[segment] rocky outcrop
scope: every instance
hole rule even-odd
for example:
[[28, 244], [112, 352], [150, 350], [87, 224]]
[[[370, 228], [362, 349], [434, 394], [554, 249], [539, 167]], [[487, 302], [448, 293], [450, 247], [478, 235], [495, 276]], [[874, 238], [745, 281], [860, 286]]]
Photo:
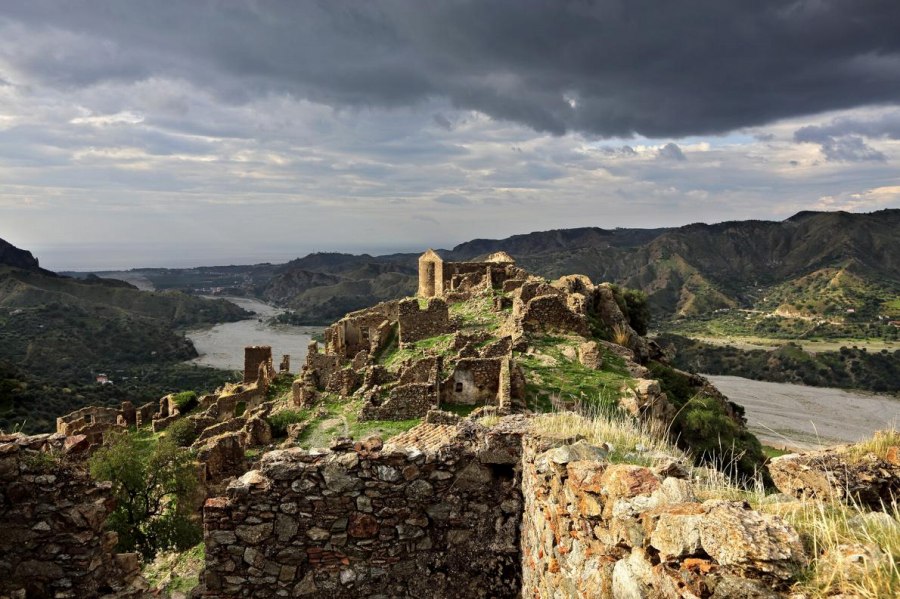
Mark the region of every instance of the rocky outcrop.
[[900, 447], [889, 448], [884, 458], [872, 453], [860, 453], [851, 446], [840, 446], [820, 451], [786, 455], [771, 459], [769, 469], [773, 481], [781, 492], [794, 497], [803, 498], [833, 499], [856, 502], [871, 509], [884, 509], [900, 499]]

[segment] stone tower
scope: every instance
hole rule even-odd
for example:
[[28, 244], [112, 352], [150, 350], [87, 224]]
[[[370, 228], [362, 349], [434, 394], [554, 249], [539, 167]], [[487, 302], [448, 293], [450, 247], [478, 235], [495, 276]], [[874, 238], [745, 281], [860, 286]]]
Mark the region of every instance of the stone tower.
[[418, 264], [419, 277], [418, 296], [423, 298], [438, 297], [443, 295], [443, 259], [431, 249], [429, 249], [419, 257]]

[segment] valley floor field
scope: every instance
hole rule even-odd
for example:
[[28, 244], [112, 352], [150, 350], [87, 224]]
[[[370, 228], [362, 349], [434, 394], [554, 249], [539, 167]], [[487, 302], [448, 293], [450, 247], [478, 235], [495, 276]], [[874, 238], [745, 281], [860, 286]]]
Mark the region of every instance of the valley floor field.
[[892, 351], [900, 348], [900, 342], [877, 339], [857, 339], [847, 338], [825, 339], [780, 339], [750, 336], [709, 336], [690, 334], [684, 334], [688, 337], [711, 345], [730, 346], [740, 349], [747, 350], [761, 349], [768, 350], [774, 349], [789, 342], [799, 345], [806, 351], [814, 354], [820, 352], [837, 351], [842, 347], [854, 347], [865, 348], [872, 353], [885, 349]]
[[745, 408], [749, 429], [764, 443], [771, 446], [801, 449], [821, 447], [837, 443], [857, 441], [870, 436], [876, 430], [900, 426], [900, 399], [884, 395], [846, 390], [750, 380], [742, 377], [704, 375], [731, 400]]

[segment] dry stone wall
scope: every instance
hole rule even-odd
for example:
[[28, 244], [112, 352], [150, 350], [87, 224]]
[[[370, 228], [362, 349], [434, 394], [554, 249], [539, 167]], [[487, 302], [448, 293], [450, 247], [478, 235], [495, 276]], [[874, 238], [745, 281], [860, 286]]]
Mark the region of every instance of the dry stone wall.
[[523, 493], [525, 504], [522, 532], [523, 598], [565, 597], [570, 598], [683, 598], [708, 597], [725, 599], [786, 597], [795, 572], [807, 561], [798, 534], [779, 517], [757, 513], [744, 503], [716, 500], [697, 502], [690, 481], [664, 475], [666, 471], [678, 472], [678, 468], [653, 470], [641, 466], [607, 463], [603, 449], [580, 442], [554, 447], [539, 438], [527, 441], [523, 456]]
[[512, 445], [487, 440], [475, 430], [426, 423], [406, 434], [405, 438], [384, 447], [376, 440], [356, 444], [342, 443], [329, 450], [288, 449], [267, 453], [261, 460], [259, 470], [250, 471], [229, 487], [226, 496], [207, 500], [204, 510], [206, 553], [206, 597], [416, 597], [447, 598], [470, 597], [518, 597], [520, 585], [519, 528], [523, 510], [518, 470], [520, 441], [514, 435]]
[[244, 375], [244, 383], [249, 383], [257, 381], [260, 365], [265, 364], [274, 377], [274, 370], [272, 367], [272, 348], [269, 346], [249, 346], [245, 348]]
[[446, 302], [439, 298], [431, 298], [425, 308], [421, 308], [417, 299], [402, 300], [399, 304], [399, 339], [401, 344], [410, 343], [450, 332], [449, 310]]
[[56, 442], [60, 451], [65, 440], [61, 435], [28, 437], [17, 435], [0, 435], [0, 597], [54, 597], [58, 598], [93, 597], [124, 588], [138, 575], [137, 554], [115, 554], [113, 549], [117, 542], [116, 534], [103, 530], [103, 524], [113, 508], [109, 483], [96, 483], [78, 466], [60, 464], [48, 451]]

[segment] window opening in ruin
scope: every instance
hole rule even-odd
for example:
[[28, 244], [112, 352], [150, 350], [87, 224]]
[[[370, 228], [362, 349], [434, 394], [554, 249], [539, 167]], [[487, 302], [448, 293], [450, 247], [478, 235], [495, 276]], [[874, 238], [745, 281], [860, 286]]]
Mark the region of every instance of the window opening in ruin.
[[93, 421], [93, 415], [89, 414], [86, 414], [84, 417], [86, 423], [92, 423]]
[[515, 469], [513, 464], [488, 464], [494, 478], [502, 480], [513, 480], [515, 477]]
[[461, 382], [457, 382], [455, 385], [455, 392], [457, 393], [461, 393], [463, 390], [463, 383]]

